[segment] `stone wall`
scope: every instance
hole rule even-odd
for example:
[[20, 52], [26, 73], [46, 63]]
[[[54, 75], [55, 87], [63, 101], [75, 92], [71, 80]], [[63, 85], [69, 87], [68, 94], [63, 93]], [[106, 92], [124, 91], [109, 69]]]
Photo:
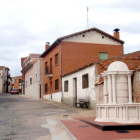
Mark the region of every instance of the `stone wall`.
[[138, 70], [134, 72], [133, 81], [133, 98], [134, 102], [139, 103], [140, 103], [140, 70]]

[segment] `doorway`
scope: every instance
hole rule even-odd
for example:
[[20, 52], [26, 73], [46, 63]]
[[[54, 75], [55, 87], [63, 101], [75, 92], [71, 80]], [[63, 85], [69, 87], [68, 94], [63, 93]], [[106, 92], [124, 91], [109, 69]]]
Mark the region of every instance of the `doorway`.
[[41, 83], [40, 85], [40, 99], [41, 97]]
[[73, 105], [75, 105], [75, 103], [77, 100], [77, 78], [73, 78], [73, 94], [74, 92], [73, 99]]

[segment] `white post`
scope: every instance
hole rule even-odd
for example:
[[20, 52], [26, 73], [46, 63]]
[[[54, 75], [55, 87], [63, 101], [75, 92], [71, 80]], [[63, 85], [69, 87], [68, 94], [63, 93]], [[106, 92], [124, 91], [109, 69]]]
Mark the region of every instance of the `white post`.
[[113, 104], [116, 104], [116, 86], [115, 79], [115, 75], [113, 73], [112, 78], [112, 82], [113, 94]]
[[129, 98], [129, 103], [132, 103], [132, 95], [131, 82], [131, 75], [127, 75], [128, 77], [128, 86]]
[[109, 102], [111, 105], [112, 101], [112, 92], [111, 94], [112, 90], [111, 84], [112, 86], [111, 81], [111, 75], [108, 75], [108, 82], [109, 80], [108, 86], [109, 90], [108, 88], [109, 96]]

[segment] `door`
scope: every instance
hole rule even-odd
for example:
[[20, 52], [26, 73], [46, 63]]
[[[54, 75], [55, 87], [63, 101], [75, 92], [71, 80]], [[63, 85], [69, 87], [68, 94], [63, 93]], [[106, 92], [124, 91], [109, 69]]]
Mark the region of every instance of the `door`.
[[50, 82], [50, 88], [51, 100], [52, 98], [52, 82]]
[[41, 83], [40, 85], [40, 99], [41, 97]]
[[74, 89], [73, 94], [74, 92], [73, 98], [74, 96], [73, 101], [73, 105], [75, 105], [75, 103], [77, 100], [77, 78], [73, 78], [73, 91]]

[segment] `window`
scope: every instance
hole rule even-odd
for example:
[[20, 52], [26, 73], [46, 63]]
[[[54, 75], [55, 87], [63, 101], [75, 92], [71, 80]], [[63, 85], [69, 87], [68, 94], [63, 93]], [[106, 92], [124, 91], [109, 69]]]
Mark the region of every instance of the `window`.
[[59, 64], [58, 63], [58, 52], [55, 56], [55, 65]]
[[88, 88], [88, 74], [84, 74], [86, 75], [82, 75], [82, 87], [84, 88]]
[[27, 81], [25, 81], [25, 87], [27, 87]]
[[67, 92], [68, 92], [68, 80], [66, 81], [64, 81], [64, 91]]
[[52, 74], [52, 57], [50, 60], [50, 74]]
[[45, 74], [48, 74], [48, 64], [49, 63], [45, 62]]
[[55, 80], [55, 90], [58, 90], [59, 88], [59, 79]]
[[14, 82], [17, 82], [17, 79], [14, 79]]
[[99, 59], [101, 60], [108, 59], [108, 53], [99, 53]]
[[49, 92], [48, 91], [48, 84], [45, 84], [45, 93]]
[[30, 85], [32, 85], [32, 78], [30, 78]]

